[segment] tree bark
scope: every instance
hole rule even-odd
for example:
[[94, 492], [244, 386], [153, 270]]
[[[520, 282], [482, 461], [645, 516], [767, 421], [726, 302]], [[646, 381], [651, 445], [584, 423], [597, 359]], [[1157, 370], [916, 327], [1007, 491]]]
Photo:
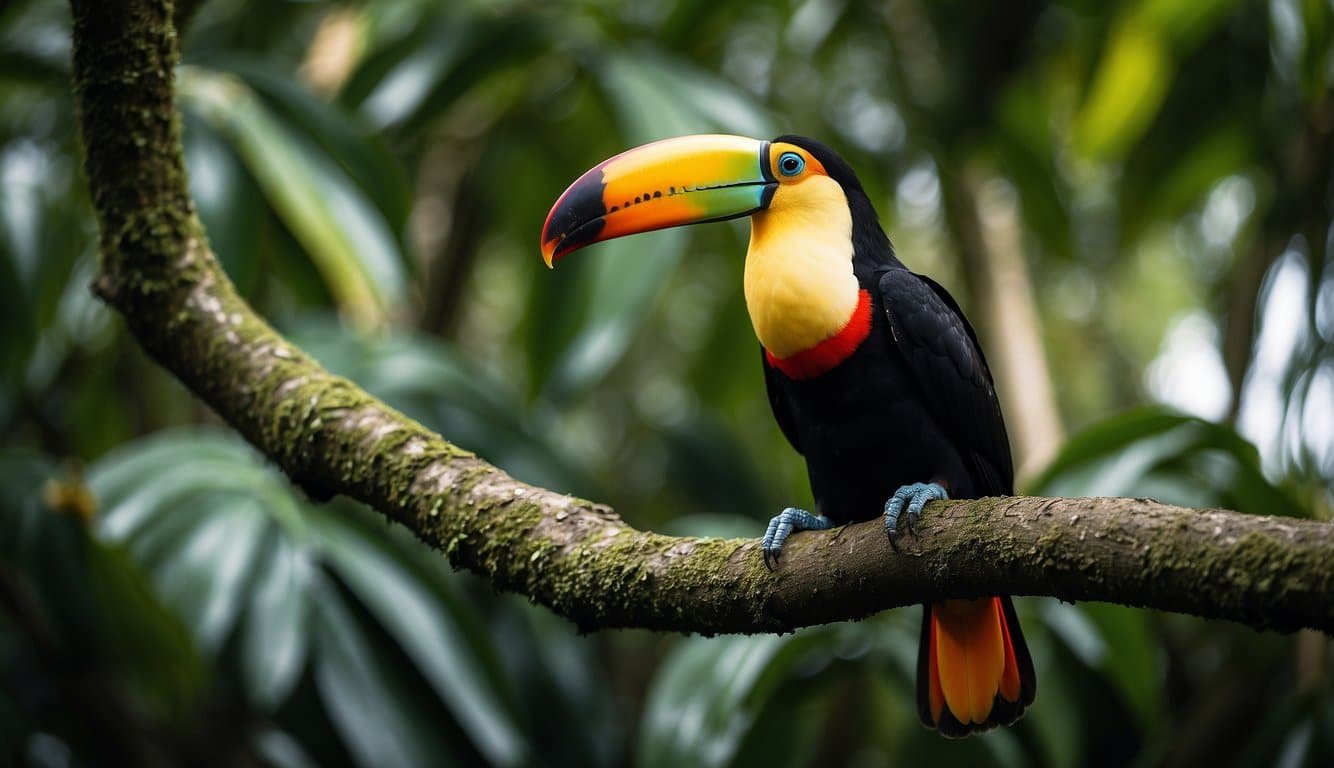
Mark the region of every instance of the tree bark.
[[580, 628], [633, 627], [712, 634], [789, 631], [802, 626], [858, 618], [886, 608], [936, 600], [1002, 593], [1055, 596], [1067, 600], [1100, 600], [1234, 620], [1260, 628], [1334, 630], [1334, 527], [1321, 522], [1249, 516], [1223, 510], [1194, 510], [1137, 499], [996, 498], [933, 503], [895, 553], [877, 521], [792, 538], [775, 573], [764, 568], [757, 541], [670, 537], [632, 529], [604, 506], [522, 484], [327, 371], [273, 330], [243, 302], [212, 255], [188, 193], [171, 84], [178, 54], [170, 0], [74, 0], [74, 74], [86, 155], [85, 168], [101, 230], [102, 267], [94, 290], [118, 310], [145, 349], [316, 499], [340, 493], [365, 502], [448, 556], [452, 564], [480, 573], [499, 588], [518, 591], [576, 622]]

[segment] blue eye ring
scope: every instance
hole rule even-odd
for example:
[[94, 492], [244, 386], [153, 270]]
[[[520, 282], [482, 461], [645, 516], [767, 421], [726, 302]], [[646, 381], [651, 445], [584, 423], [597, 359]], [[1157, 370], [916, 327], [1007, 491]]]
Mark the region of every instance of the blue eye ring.
[[804, 170], [805, 162], [803, 158], [798, 154], [794, 152], [785, 152], [779, 157], [777, 165], [780, 174], [784, 176], [791, 177], [798, 175]]

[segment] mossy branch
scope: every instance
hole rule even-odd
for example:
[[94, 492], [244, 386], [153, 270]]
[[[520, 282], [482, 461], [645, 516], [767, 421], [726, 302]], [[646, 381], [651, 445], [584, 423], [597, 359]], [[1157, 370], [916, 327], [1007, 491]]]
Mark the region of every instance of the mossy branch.
[[272, 329], [242, 301], [210, 251], [188, 193], [172, 87], [178, 53], [169, 0], [73, 0], [75, 80], [86, 153], [85, 167], [101, 229], [102, 266], [95, 290], [121, 313], [146, 350], [317, 499], [341, 493], [369, 504], [448, 556], [455, 565], [478, 572], [503, 589], [519, 591], [588, 629], [618, 626], [710, 633], [766, 632], [865, 616], [881, 609], [948, 598], [1004, 593], [1114, 602], [1239, 621], [1260, 628], [1334, 630], [1334, 527], [1324, 523], [1167, 506], [1143, 499], [1008, 498], [931, 503], [918, 528], [921, 538], [901, 540], [901, 553], [890, 551], [878, 521], [793, 537], [775, 574], [765, 569], [755, 540], [676, 538], [631, 529], [606, 507], [520, 483], [324, 369]]

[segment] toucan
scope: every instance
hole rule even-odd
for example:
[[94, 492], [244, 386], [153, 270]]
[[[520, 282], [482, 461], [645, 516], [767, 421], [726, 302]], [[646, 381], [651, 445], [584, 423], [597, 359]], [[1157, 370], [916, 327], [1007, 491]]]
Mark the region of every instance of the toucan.
[[[541, 234], [541, 251], [548, 266], [573, 251], [603, 240], [663, 228], [749, 216], [752, 229], [744, 266], [744, 297], [758, 341], [769, 402], [782, 433], [806, 461], [816, 514], [789, 506], [770, 521], [761, 545], [765, 565], [777, 567], [784, 541], [793, 533], [882, 516], [891, 544], [902, 528], [909, 533], [928, 500], [1013, 494], [1013, 463], [1006, 430], [991, 374], [976, 335], [954, 298], [931, 278], [912, 272], [900, 261], [853, 169], [831, 149], [809, 138], [789, 134], [769, 141], [726, 135], [695, 135], [662, 140], [623, 152], [591, 168], [566, 189], [550, 211]], [[1035, 670], [1009, 596], [948, 600], [924, 605], [918, 656], [916, 700], [922, 723], [955, 738], [1016, 721], [1035, 698]]]

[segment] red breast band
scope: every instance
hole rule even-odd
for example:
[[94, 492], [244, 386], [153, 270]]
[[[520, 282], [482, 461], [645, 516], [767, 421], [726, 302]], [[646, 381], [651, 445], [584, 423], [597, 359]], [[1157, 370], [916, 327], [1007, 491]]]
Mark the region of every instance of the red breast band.
[[851, 356], [869, 334], [871, 326], [872, 300], [868, 290], [862, 289], [859, 293], [859, 302], [844, 327], [837, 333], [809, 348], [798, 352], [786, 358], [778, 358], [766, 349], [765, 356], [768, 363], [792, 379], [799, 380], [814, 378], [827, 372]]

